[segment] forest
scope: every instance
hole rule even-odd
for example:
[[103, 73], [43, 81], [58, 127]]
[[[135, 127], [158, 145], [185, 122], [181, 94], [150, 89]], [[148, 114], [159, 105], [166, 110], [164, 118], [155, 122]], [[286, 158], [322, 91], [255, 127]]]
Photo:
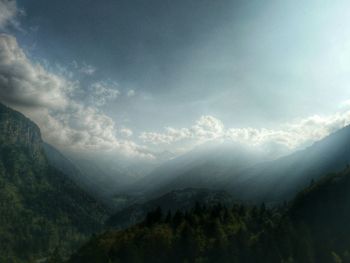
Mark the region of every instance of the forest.
[[350, 229], [348, 225], [350, 218], [350, 194], [347, 190], [350, 186], [350, 171], [346, 170], [341, 173], [328, 175], [317, 183], [311, 182], [309, 187], [298, 194], [296, 198], [289, 203], [269, 208], [264, 204], [253, 206], [238, 204], [228, 207], [219, 204], [209, 207], [203, 206], [198, 203], [190, 210], [186, 212], [178, 211], [174, 213], [163, 211], [159, 208], [149, 212], [142, 223], [124, 230], [110, 230], [98, 237], [94, 237], [74, 255], [69, 262], [107, 262], [175, 262], [242, 262], [311, 263], [350, 262]]

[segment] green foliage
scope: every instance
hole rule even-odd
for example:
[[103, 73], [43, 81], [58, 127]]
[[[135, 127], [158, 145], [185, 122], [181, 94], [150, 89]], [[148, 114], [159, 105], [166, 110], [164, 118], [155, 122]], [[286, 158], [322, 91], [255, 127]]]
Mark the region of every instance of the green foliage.
[[[230, 208], [220, 204], [206, 206], [196, 203], [188, 212], [171, 210], [165, 213], [159, 207], [148, 213], [142, 223], [121, 231], [111, 230], [99, 236], [94, 236], [72, 256], [69, 263], [122, 263], [167, 262], [224, 263], [229, 262], [236, 263], [331, 263], [350, 263], [350, 228], [347, 224], [350, 220], [350, 173], [349, 168], [342, 173], [329, 175], [318, 182], [312, 181], [309, 187], [303, 191], [288, 205], [268, 209], [264, 204], [257, 206], [237, 204]], [[0, 262], [13, 263], [27, 263], [38, 262], [59, 263], [86, 240], [91, 233], [98, 232], [106, 214], [103, 208], [64, 175], [49, 165], [43, 151], [39, 128], [22, 115], [7, 108], [0, 104]]]
[[158, 208], [148, 214], [143, 222], [125, 230], [117, 231], [108, 231], [103, 235], [92, 240], [84, 246], [69, 260], [73, 263], [88, 262], [126, 262], [130, 263], [157, 262], [206, 262], [224, 263], [228, 262], [251, 263], [261, 262], [276, 263], [327, 263], [334, 262], [350, 263], [350, 229], [347, 223], [350, 219], [350, 170], [342, 173], [328, 176], [317, 183], [313, 183], [296, 197], [290, 204], [275, 208], [267, 208], [264, 203], [260, 206], [253, 206], [235, 205], [230, 208], [219, 205], [207, 207], [197, 204], [187, 212], [164, 213]]
[[58, 262], [68, 255], [84, 241], [88, 238], [91, 233], [99, 230], [106, 214], [104, 209], [65, 176], [55, 169], [49, 166], [41, 145], [42, 141], [38, 127], [22, 115], [0, 104], [0, 262], [35, 262], [47, 259], [48, 262]]
[[[149, 213], [144, 222], [131, 228], [121, 231], [112, 231], [92, 240], [85, 246], [72, 258], [71, 262], [257, 262], [256, 259], [268, 256], [275, 261], [268, 262], [282, 262], [284, 253], [287, 263], [291, 255], [285, 253], [283, 248], [278, 246], [279, 242], [289, 237], [285, 234], [281, 235], [282, 230], [278, 226], [286, 226], [283, 217], [275, 217], [282, 209], [270, 211], [263, 206], [259, 208], [255, 207], [245, 207], [243, 212], [242, 206], [237, 205], [229, 209], [220, 205], [216, 205], [209, 208], [203, 207], [198, 204], [191, 210], [187, 212], [178, 211], [172, 216], [164, 216], [159, 208]], [[271, 224], [276, 226], [271, 228]]]

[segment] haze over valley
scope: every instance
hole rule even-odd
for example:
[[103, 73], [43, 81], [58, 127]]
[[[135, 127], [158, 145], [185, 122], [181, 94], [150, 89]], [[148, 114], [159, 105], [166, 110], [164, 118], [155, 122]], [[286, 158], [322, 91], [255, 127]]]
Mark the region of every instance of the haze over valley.
[[303, 3], [292, 1], [242, 1], [230, 0], [210, 1], [118, 0], [88, 1], [76, 0], [48, 1], [0, 0], [0, 262], [11, 263], [45, 262], [49, 263], [210, 262], [329, 263], [350, 262], [350, 228], [346, 225], [350, 218], [349, 194], [350, 180], [350, 29], [348, 19], [350, 4], [343, 0], [330, 2], [313, 0]]

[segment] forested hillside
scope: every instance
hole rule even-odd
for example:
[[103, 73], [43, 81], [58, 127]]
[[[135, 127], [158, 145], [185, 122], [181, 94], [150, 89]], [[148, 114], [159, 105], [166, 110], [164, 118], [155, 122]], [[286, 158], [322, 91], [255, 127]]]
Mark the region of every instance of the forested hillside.
[[196, 202], [210, 206], [212, 206], [219, 203], [225, 205], [232, 205], [235, 201], [231, 195], [226, 192], [203, 189], [186, 188], [186, 189], [175, 190], [152, 200], [139, 204], [134, 204], [112, 215], [106, 222], [107, 228], [124, 228], [133, 225], [142, 221], [149, 212], [159, 207], [164, 211], [169, 211], [175, 212], [176, 210], [187, 211], [191, 209]]
[[106, 211], [103, 207], [60, 172], [49, 165], [42, 147], [42, 141], [39, 128], [32, 122], [21, 114], [0, 104], [0, 245], [0, 262], [34, 262], [45, 259], [51, 255], [55, 257], [67, 255], [81, 244], [91, 233], [99, 231], [104, 220], [107, 215]]
[[288, 262], [307, 263], [313, 263], [350, 262], [350, 228], [347, 223], [350, 219], [350, 170], [327, 176], [321, 181], [313, 184], [298, 195], [291, 203], [275, 208], [266, 208], [264, 204], [258, 207], [254, 206], [235, 205], [229, 208], [219, 205], [209, 208], [197, 204], [191, 211], [184, 213], [179, 211], [172, 214], [157, 209], [149, 213], [143, 223], [122, 231], [110, 231], [98, 237], [94, 238], [74, 255], [70, 262], [74, 263], [87, 262], [212, 262], [240, 262], [284, 263]]

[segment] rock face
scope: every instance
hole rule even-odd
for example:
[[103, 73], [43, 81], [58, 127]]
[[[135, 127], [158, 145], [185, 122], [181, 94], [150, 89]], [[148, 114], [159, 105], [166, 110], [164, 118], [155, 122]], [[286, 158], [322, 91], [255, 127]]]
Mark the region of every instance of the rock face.
[[31, 154], [39, 159], [41, 154], [41, 148], [42, 140], [40, 130], [38, 126], [20, 113], [0, 103], [0, 144], [4, 144], [19, 145], [28, 149]]
[[43, 143], [38, 126], [20, 113], [0, 104], [0, 245], [0, 262], [37, 262], [50, 256], [59, 254], [63, 256], [67, 255], [78, 246], [91, 234], [100, 230], [108, 214], [103, 206], [72, 181], [63, 173], [50, 165], [44, 152]]

